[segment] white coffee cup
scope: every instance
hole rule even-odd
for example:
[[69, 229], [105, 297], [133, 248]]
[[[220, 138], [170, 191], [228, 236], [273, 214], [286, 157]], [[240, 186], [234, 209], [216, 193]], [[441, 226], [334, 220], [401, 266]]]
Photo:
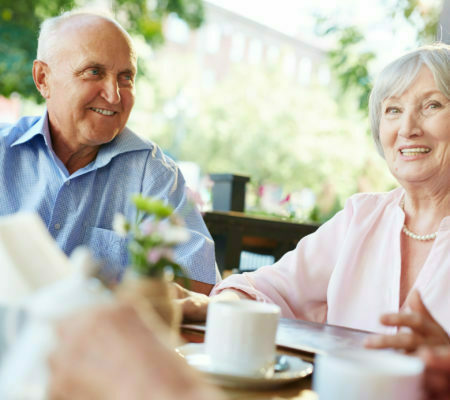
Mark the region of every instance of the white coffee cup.
[[326, 355], [317, 355], [315, 362], [315, 367], [313, 379], [313, 388], [317, 393], [320, 400], [334, 400], [338, 399], [353, 400], [419, 400], [421, 396], [424, 365], [420, 359], [391, 351], [379, 350], [350, 349], [348, 350], [339, 350]]
[[227, 374], [247, 376], [270, 376], [273, 372], [276, 348], [275, 339], [280, 312], [280, 308], [276, 305], [245, 300], [237, 301], [221, 301], [210, 303], [208, 307], [205, 342], [205, 351], [210, 360], [210, 365], [214, 372]]

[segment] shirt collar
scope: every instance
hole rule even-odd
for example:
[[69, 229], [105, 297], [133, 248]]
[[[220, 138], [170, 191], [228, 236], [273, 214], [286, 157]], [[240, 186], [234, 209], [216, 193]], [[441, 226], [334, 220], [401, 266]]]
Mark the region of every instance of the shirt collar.
[[[127, 152], [144, 150], [151, 151], [155, 149], [155, 146], [149, 141], [142, 139], [129, 129], [126, 126], [123, 131], [112, 140], [112, 141], [101, 146], [99, 151], [95, 160], [77, 172], [82, 173], [105, 166], [114, 158], [119, 155]], [[48, 148], [53, 152], [51, 141], [47, 109], [42, 117], [22, 135], [11, 144], [11, 146], [19, 145], [30, 141], [35, 137], [39, 135], [43, 137]]]
[[51, 149], [52, 149], [50, 133], [48, 121], [48, 114], [46, 110], [41, 118], [33, 125], [22, 135], [19, 138], [12, 142], [11, 147], [22, 144], [28, 142], [34, 138], [35, 136], [40, 135], [44, 138], [46, 145]]
[[108, 164], [111, 160], [117, 156], [128, 152], [144, 150], [149, 151], [154, 150], [155, 146], [149, 141], [143, 139], [138, 136], [128, 128], [126, 126], [123, 131], [110, 142], [102, 145], [93, 164], [93, 168], [99, 168]]

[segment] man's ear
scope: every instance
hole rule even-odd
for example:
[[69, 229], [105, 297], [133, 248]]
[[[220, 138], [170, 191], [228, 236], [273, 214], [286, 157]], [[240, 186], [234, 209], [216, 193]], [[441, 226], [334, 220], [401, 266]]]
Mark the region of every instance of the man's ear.
[[34, 60], [32, 74], [33, 72], [33, 79], [38, 90], [45, 99], [47, 99], [50, 97], [49, 80], [49, 75], [50, 71], [48, 66], [45, 62], [38, 60]]

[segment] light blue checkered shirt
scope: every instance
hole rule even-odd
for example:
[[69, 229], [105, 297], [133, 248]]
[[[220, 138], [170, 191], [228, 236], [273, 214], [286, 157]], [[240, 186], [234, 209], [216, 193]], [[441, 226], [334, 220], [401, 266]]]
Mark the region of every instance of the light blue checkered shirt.
[[130, 203], [130, 194], [139, 193], [168, 201], [185, 220], [191, 234], [191, 239], [176, 249], [176, 259], [185, 269], [191, 279], [209, 283], [216, 283], [214, 244], [199, 212], [187, 203], [185, 181], [175, 162], [166, 156], [157, 145], [140, 138], [127, 128], [112, 141], [101, 147], [95, 160], [83, 168], [70, 175], [65, 167], [52, 150], [47, 113], [42, 117], [23, 117], [16, 124], [0, 128], [0, 215], [7, 215], [22, 211], [37, 211], [61, 249], [69, 256], [77, 245], [88, 245], [96, 257], [104, 261], [109, 274], [121, 274], [128, 261], [126, 240], [111, 230], [114, 213], [121, 212], [131, 221], [135, 221], [135, 209]]

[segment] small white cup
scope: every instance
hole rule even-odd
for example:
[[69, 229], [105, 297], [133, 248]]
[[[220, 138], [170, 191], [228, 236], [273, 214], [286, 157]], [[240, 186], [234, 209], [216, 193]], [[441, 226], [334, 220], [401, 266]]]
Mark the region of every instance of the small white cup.
[[247, 376], [270, 376], [273, 372], [276, 348], [275, 340], [280, 312], [280, 308], [274, 304], [261, 303], [249, 300], [241, 300], [239, 301], [218, 301], [209, 304], [207, 316], [205, 343], [205, 352], [209, 356], [211, 369], [218, 373]]
[[350, 350], [339, 350], [327, 355], [317, 355], [315, 362], [315, 367], [313, 379], [313, 388], [317, 393], [320, 400], [334, 400], [338, 399], [353, 400], [421, 400], [422, 381], [424, 366], [420, 359], [389, 351], [354, 349]]

